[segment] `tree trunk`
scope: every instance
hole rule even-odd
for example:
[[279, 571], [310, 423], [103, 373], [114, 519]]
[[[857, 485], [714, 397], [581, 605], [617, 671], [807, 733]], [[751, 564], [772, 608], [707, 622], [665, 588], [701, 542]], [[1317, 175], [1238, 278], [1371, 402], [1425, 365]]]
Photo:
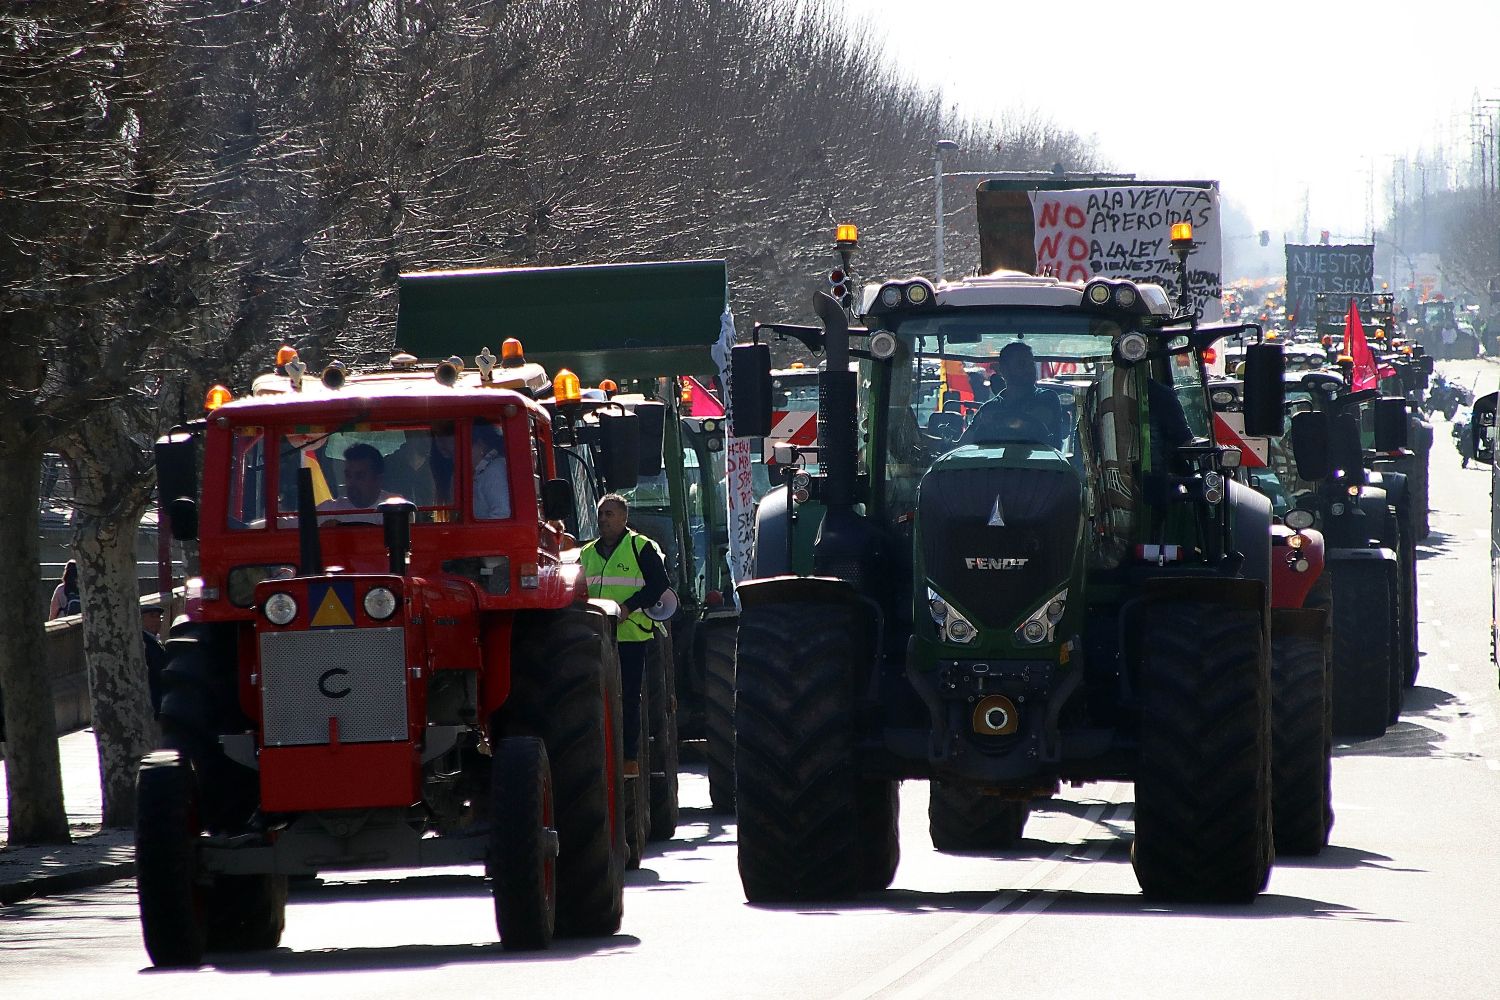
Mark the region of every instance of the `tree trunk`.
[[38, 493], [42, 450], [37, 438], [11, 426], [0, 433], [0, 517], [0, 552], [6, 553], [7, 570], [0, 574], [0, 689], [3, 693], [6, 742], [5, 761], [9, 818], [8, 840], [11, 845], [68, 843], [70, 837], [64, 804], [52, 687], [46, 668], [44, 644], [46, 610], [39, 597], [40, 579]]
[[132, 827], [135, 820], [134, 780], [141, 758], [156, 746], [158, 733], [149, 698], [138, 591], [135, 538], [151, 483], [141, 445], [128, 436], [118, 406], [97, 408], [68, 439], [75, 472], [75, 548], [80, 574], [84, 637], [95, 734], [99, 751], [104, 827]]

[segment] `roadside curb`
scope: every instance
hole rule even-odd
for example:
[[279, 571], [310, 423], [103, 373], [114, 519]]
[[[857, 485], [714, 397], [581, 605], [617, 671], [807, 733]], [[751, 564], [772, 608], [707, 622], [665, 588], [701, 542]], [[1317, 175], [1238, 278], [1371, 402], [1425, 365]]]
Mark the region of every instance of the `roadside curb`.
[[32, 898], [58, 894], [96, 886], [134, 875], [136, 870], [132, 832], [113, 830], [80, 839], [69, 845], [6, 848], [0, 851], [0, 905], [8, 905]]

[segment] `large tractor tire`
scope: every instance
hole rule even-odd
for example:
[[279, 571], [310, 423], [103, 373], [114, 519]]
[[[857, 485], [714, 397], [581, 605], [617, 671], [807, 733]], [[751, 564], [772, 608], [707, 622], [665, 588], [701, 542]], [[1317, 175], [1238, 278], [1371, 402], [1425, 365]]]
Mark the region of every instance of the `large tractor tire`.
[[1262, 612], [1224, 604], [1163, 598], [1146, 606], [1141, 617], [1139, 682], [1142, 702], [1136, 790], [1136, 835], [1131, 858], [1140, 887], [1148, 897], [1181, 902], [1248, 902], [1265, 889], [1272, 861], [1269, 660]]
[[1399, 717], [1399, 709], [1404, 690], [1415, 686], [1420, 667], [1419, 616], [1416, 543], [1414, 530], [1403, 521], [1401, 534], [1400, 565], [1398, 576], [1400, 583], [1400, 616], [1398, 627], [1401, 673], [1401, 683], [1396, 692], [1397, 701], [1395, 715]]
[[209, 951], [236, 952], [273, 950], [279, 943], [285, 924], [285, 912], [288, 890], [288, 876], [269, 874], [237, 875], [221, 874], [214, 878], [208, 897], [207, 947]]
[[602, 616], [576, 607], [559, 611], [529, 613], [518, 617], [513, 644], [512, 691], [502, 712], [501, 731], [507, 736], [540, 736], [550, 764], [559, 852], [556, 865], [556, 930], [559, 935], [604, 936], [618, 931], [622, 917], [626, 851], [620, 674], [610, 622]]
[[893, 782], [870, 782], [859, 777], [855, 757], [855, 724], [865, 635], [859, 615], [848, 606], [799, 603], [751, 606], [741, 614], [736, 652], [735, 771], [740, 873], [747, 900], [754, 902], [847, 899], [867, 887], [889, 882], [895, 869]]
[[1005, 851], [1014, 849], [1020, 840], [1030, 809], [1029, 803], [982, 794], [980, 790], [966, 786], [934, 781], [930, 783], [928, 816], [930, 836], [935, 849], [944, 853]]
[[1392, 677], [1399, 677], [1394, 621], [1397, 603], [1385, 563], [1373, 561], [1334, 562], [1329, 568], [1333, 579], [1333, 623], [1332, 718], [1334, 735], [1342, 737], [1367, 738], [1381, 736], [1391, 721]]
[[1331, 786], [1332, 731], [1330, 697], [1332, 689], [1322, 631], [1317, 635], [1273, 634], [1271, 660], [1273, 825], [1276, 851], [1280, 854], [1309, 856], [1318, 854], [1326, 846], [1333, 821]]
[[[631, 871], [638, 870], [642, 864], [649, 834], [651, 801], [650, 796], [650, 777], [652, 762], [652, 746], [649, 738], [650, 696], [647, 679], [643, 674], [641, 697], [637, 710], [640, 714], [638, 745], [636, 758], [637, 775], [626, 775], [624, 782], [626, 845], [626, 870]], [[649, 654], [643, 671], [650, 669]]]
[[556, 909], [556, 868], [558, 844], [550, 768], [542, 741], [534, 737], [509, 737], [501, 740], [493, 756], [491, 799], [491, 827], [486, 868], [491, 881], [498, 933], [507, 950], [535, 950], [547, 948], [554, 937]]
[[857, 793], [862, 851], [860, 876], [857, 886], [860, 891], [882, 891], [892, 884], [900, 859], [899, 834], [899, 783], [894, 780], [865, 780], [860, 782]]
[[241, 833], [258, 808], [259, 788], [257, 773], [228, 759], [219, 743], [220, 734], [244, 732], [253, 726], [239, 709], [236, 655], [232, 635], [221, 628], [192, 621], [175, 627], [165, 644], [167, 661], [160, 679], [161, 706], [158, 713], [164, 748], [182, 752], [191, 762], [197, 779], [198, 797], [197, 805], [204, 828], [213, 833]]
[[196, 778], [190, 761], [178, 751], [158, 751], [145, 756], [136, 778], [137, 812], [135, 839], [138, 900], [145, 947], [153, 965], [160, 967], [194, 967], [200, 965], [207, 945], [208, 915], [208, 891], [199, 872], [198, 841], [201, 830]]
[[647, 655], [645, 683], [649, 695], [648, 706], [649, 729], [650, 755], [649, 797], [650, 801], [648, 839], [652, 841], [669, 840], [675, 835], [680, 816], [679, 793], [679, 740], [677, 718], [676, 674], [671, 636], [664, 628], [657, 631]]
[[712, 812], [731, 815], [735, 810], [734, 787], [734, 737], [735, 653], [736, 631], [733, 621], [708, 623], [703, 626], [704, 704], [704, 718], [707, 770]]

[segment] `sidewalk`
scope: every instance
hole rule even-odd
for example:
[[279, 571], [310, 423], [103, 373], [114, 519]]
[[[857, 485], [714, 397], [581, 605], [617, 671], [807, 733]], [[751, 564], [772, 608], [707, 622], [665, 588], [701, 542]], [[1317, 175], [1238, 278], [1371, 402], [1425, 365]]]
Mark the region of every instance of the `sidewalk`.
[[5, 843], [9, 827], [5, 776], [0, 766], [0, 906], [35, 896], [67, 892], [134, 875], [133, 832], [128, 830], [101, 831], [101, 807], [97, 752], [93, 731], [87, 729], [59, 739], [65, 806], [74, 842], [66, 846], [12, 847]]

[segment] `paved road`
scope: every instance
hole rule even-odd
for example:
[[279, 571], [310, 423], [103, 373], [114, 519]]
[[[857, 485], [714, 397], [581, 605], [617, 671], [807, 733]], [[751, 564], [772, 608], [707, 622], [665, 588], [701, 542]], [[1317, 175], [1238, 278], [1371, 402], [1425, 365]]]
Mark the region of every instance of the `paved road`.
[[[1118, 997], [1471, 997], [1500, 995], [1500, 963], [1494, 943], [1500, 922], [1500, 699], [1488, 651], [1487, 473], [1460, 468], [1441, 420], [1433, 457], [1434, 535], [1421, 553], [1423, 669], [1400, 723], [1383, 738], [1337, 748], [1333, 845], [1321, 858], [1278, 865], [1267, 894], [1250, 907], [1163, 907], [1144, 903], [1130, 871], [1131, 787], [1106, 784], [1069, 792], [1031, 820], [1023, 851], [1003, 858], [939, 856], [927, 845], [924, 783], [902, 788], [904, 857], [893, 890], [838, 907], [750, 908], [739, 893], [733, 827], [706, 813], [707, 787], [701, 776], [686, 776], [684, 823], [677, 839], [651, 855], [629, 882], [625, 929], [611, 940], [566, 943], [542, 956], [512, 957], [494, 946], [490, 900], [472, 871], [437, 872], [407, 880], [334, 881], [293, 895], [282, 950], [224, 960], [195, 974], [145, 972], [130, 882], [0, 909], [1, 990], [6, 998], [69, 996], [162, 997], [244, 996], [402, 998], [448, 993], [565, 996], [905, 998], [935, 996]], [[1444, 368], [1493, 389], [1500, 367], [1474, 362]]]

